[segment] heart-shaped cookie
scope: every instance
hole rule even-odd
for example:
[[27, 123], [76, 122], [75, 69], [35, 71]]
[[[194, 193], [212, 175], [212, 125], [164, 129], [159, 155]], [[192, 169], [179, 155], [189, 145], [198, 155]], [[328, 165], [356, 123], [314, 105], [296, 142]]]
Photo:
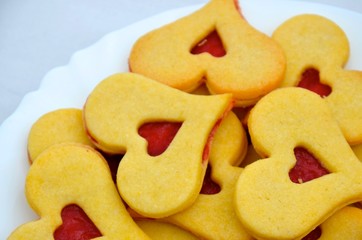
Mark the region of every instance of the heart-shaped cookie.
[[252, 239], [241, 224], [235, 213], [233, 198], [236, 182], [243, 168], [237, 167], [245, 155], [247, 148], [247, 140], [246, 135], [241, 123], [234, 113], [230, 112], [222, 122], [215, 136], [210, 155], [211, 180], [219, 186], [220, 190], [216, 192], [210, 191], [212, 193], [206, 194], [201, 193], [196, 200], [190, 207], [183, 211], [170, 216], [163, 220], [168, 221], [192, 232], [203, 239], [216, 240], [224, 239], [233, 240], [248, 240]]
[[[320, 96], [308, 90], [290, 87], [273, 91], [258, 102], [251, 112], [248, 120], [250, 136], [255, 149], [259, 155], [267, 158], [253, 163], [245, 167], [237, 183], [235, 201], [237, 213], [244, 226], [255, 236], [262, 239], [299, 239], [306, 235], [339, 209], [351, 203], [360, 201], [362, 197], [362, 165], [346, 141], [328, 106]], [[296, 147], [308, 150], [330, 174], [328, 174], [306, 182], [296, 183], [291, 180], [289, 174], [297, 162], [295, 152]]]
[[[84, 117], [87, 130], [96, 145], [105, 151], [116, 153], [125, 153], [119, 166], [117, 174], [117, 183], [119, 191], [122, 197], [131, 208], [143, 216], [158, 218], [168, 216], [184, 209], [192, 204], [200, 191], [208, 160], [210, 141], [217, 127], [224, 116], [232, 106], [232, 99], [230, 94], [210, 96], [199, 96], [186, 93], [134, 73], [124, 73], [114, 75], [100, 82], [90, 94], [84, 108]], [[148, 141], [140, 135], [140, 128], [148, 123], [158, 123], [170, 122], [182, 124], [166, 150], [155, 156], [151, 155], [147, 149]]]
[[[237, 105], [252, 105], [264, 95], [279, 86], [284, 76], [285, 64], [284, 54], [278, 44], [273, 40], [253, 27], [241, 16], [237, 1], [233, 0], [212, 0], [196, 12], [148, 33], [138, 39], [132, 49], [129, 60], [129, 65], [132, 72], [139, 73], [173, 87], [184, 91], [191, 92], [204, 82], [212, 94], [232, 93]], [[192, 51], [196, 45], [201, 45], [208, 41], [208, 36], [217, 33], [226, 52], [223, 56], [214, 56], [208, 51], [201, 51], [194, 55]]]
[[[273, 39], [278, 42], [285, 52], [287, 61], [287, 66], [285, 78], [281, 86], [298, 86], [306, 88], [321, 94], [326, 101], [344, 134], [348, 142], [353, 145], [362, 143], [362, 126], [361, 122], [362, 116], [362, 71], [348, 70], [343, 68], [348, 59], [349, 55], [349, 44], [348, 39], [342, 28], [332, 21], [325, 17], [313, 14], [303, 14], [291, 18], [286, 21], [277, 28], [273, 34]], [[321, 82], [318, 84], [313, 82]]]
[[40, 217], [40, 219], [25, 224], [19, 227], [9, 236], [8, 240], [29, 239], [54, 239], [55, 231], [63, 224], [61, 216], [61, 211], [70, 205], [77, 205], [82, 209], [99, 231], [103, 239], [107, 240], [124, 239], [149, 239], [130, 217], [122, 201], [112, 180], [109, 168], [106, 162], [102, 156], [92, 148], [83, 145], [70, 143], [52, 145], [40, 155], [31, 166], [26, 179], [26, 193], [27, 199], [31, 207]]
[[28, 137], [28, 146], [27, 144], [29, 160], [31, 162], [36, 159], [39, 154], [47, 148], [55, 144], [67, 142], [81, 143], [86, 145], [93, 146], [92, 142], [90, 140], [87, 135], [83, 124], [82, 113], [82, 109], [68, 108], [54, 110], [43, 115], [33, 124], [30, 130]]

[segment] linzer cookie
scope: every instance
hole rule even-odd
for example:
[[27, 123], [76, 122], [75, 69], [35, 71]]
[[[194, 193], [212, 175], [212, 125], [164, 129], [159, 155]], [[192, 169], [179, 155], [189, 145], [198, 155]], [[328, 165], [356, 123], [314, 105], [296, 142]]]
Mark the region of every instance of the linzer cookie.
[[215, 136], [210, 155], [209, 170], [205, 178], [203, 187], [200, 194], [196, 200], [190, 207], [185, 210], [161, 220], [170, 222], [192, 232], [203, 239], [216, 240], [222, 239], [249, 240], [253, 238], [246, 232], [235, 213], [233, 197], [235, 190], [235, 184], [242, 171], [242, 168], [237, 167], [245, 155], [247, 148], [247, 141], [245, 133], [241, 123], [232, 111], [222, 122]]
[[54, 145], [45, 150], [34, 162], [31, 166], [26, 179], [26, 194], [28, 202], [34, 211], [39, 215], [40, 219], [25, 224], [19, 227], [9, 236], [8, 240], [29, 239], [52, 239], [59, 240], [78, 239], [79, 235], [83, 235], [84, 239], [91, 239], [101, 237], [105, 239], [149, 239], [147, 235], [141, 230], [129, 215], [122, 201], [112, 180], [108, 165], [101, 155], [92, 148], [72, 143]]
[[[117, 186], [122, 197], [132, 209], [143, 216], [155, 218], [165, 217], [185, 209], [194, 202], [201, 188], [207, 165], [212, 137], [225, 114], [230, 111], [232, 104], [232, 98], [230, 94], [210, 96], [203, 96], [188, 94], [137, 74], [131, 73], [115, 74], [100, 82], [90, 94], [84, 108], [84, 117], [87, 131], [97, 146], [107, 152], [116, 153], [125, 153], [118, 168], [117, 177]], [[149, 131], [144, 129], [151, 125], [163, 125], [168, 123], [177, 125], [176, 133], [167, 147], [158, 151], [150, 153], [147, 147], [153, 143], [147, 141]]]
[[284, 55], [278, 44], [269, 37], [251, 26], [239, 11], [238, 2], [233, 0], [213, 0], [197, 11], [176, 21], [148, 33], [139, 38], [132, 48], [129, 60], [129, 67], [132, 72], [139, 73], [173, 87], [187, 92], [191, 92], [204, 82], [211, 94], [232, 93], [237, 105], [252, 105], [260, 98], [280, 85], [284, 77], [285, 63]]
[[[318, 95], [308, 90], [300, 88], [290, 87], [273, 91], [258, 102], [251, 112], [248, 121], [249, 131], [253, 145], [257, 153], [267, 159], [257, 161], [245, 167], [237, 183], [235, 199], [237, 213], [245, 228], [257, 238], [266, 239], [301, 239], [339, 209], [348, 205], [362, 200], [362, 165], [345, 139], [326, 102]], [[317, 165], [317, 171], [311, 175], [304, 176], [300, 170], [299, 155]]]
[[287, 68], [285, 78], [281, 86], [297, 86], [305, 88], [318, 93], [326, 101], [343, 132], [348, 142], [353, 145], [362, 143], [362, 126], [361, 122], [362, 116], [362, 72], [358, 71], [346, 70], [343, 68], [349, 57], [349, 43], [346, 34], [337, 24], [322, 16], [310, 14], [302, 14], [294, 17], [288, 20], [278, 27], [273, 35], [273, 39], [279, 43], [285, 52], [287, 61]]
[[93, 146], [92, 142], [90, 140], [87, 135], [83, 124], [82, 115], [82, 110], [78, 109], [71, 108], [67, 109], [60, 109], [49, 112], [41, 116], [32, 126], [28, 136], [28, 151], [29, 161], [32, 162], [43, 151], [47, 148], [55, 144], [67, 142], [73, 142]]

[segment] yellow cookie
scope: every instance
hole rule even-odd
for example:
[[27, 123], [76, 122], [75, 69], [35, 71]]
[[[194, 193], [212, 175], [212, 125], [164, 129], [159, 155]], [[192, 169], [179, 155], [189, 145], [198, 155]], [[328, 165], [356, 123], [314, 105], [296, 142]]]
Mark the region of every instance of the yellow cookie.
[[[360, 201], [362, 197], [362, 164], [356, 157], [344, 137], [327, 104], [316, 94], [301, 88], [284, 88], [273, 91], [258, 102], [251, 112], [248, 121], [250, 135], [255, 149], [258, 154], [267, 158], [253, 163], [245, 167], [237, 183], [235, 198], [236, 210], [243, 224], [255, 237], [263, 239], [300, 239], [319, 225], [336, 211], [351, 203]], [[291, 180], [290, 173], [298, 166], [296, 150], [305, 148], [310, 153], [315, 156], [322, 167], [328, 170], [328, 173], [304, 182], [295, 182]]]
[[211, 179], [220, 186], [220, 191], [207, 194], [200, 194], [192, 206], [181, 212], [162, 220], [168, 221], [192, 232], [203, 239], [216, 240], [220, 240], [224, 239], [231, 240], [248, 240], [252, 237], [247, 233], [237, 217], [234, 209], [233, 198], [236, 182], [242, 170], [241, 168], [236, 167], [245, 154], [247, 149], [247, 141], [246, 136], [241, 124], [236, 115], [231, 112], [222, 122], [215, 136], [210, 156]]
[[[201, 96], [188, 94], [134, 73], [125, 73], [111, 76], [98, 84], [89, 96], [84, 108], [84, 117], [88, 133], [100, 148], [113, 153], [121, 153], [126, 152], [119, 166], [117, 176], [117, 186], [122, 197], [131, 208], [143, 216], [158, 218], [168, 216], [184, 209], [192, 204], [200, 191], [208, 160], [210, 139], [225, 113], [229, 111], [232, 106], [231, 94], [208, 96]], [[158, 123], [167, 122], [180, 123], [181, 126], [165, 151], [160, 154], [154, 156], [149, 153], [147, 149], [151, 144], [139, 135], [139, 129], [147, 123]]]
[[149, 236], [153, 239], [158, 240], [167, 240], [171, 239], [176, 240], [196, 240], [200, 238], [198, 238], [192, 234], [178, 227], [171, 224], [157, 221], [149, 220], [137, 220], [136, 222], [139, 227]]
[[[204, 82], [211, 94], [232, 93], [238, 105], [252, 105], [264, 95], [279, 86], [283, 78], [285, 67], [285, 59], [281, 48], [269, 37], [251, 26], [241, 15], [236, 0], [211, 0], [204, 7], [193, 13], [176, 21], [150, 32], [139, 38], [132, 48], [129, 60], [131, 72], [139, 73], [173, 87], [184, 91], [191, 92]], [[221, 38], [223, 49], [227, 52], [222, 56], [214, 56], [208, 52], [193, 54], [192, 49], [197, 45], [203, 45], [208, 41], [212, 41], [207, 37], [213, 34]]]
[[321, 236], [317, 240], [327, 240], [344, 239], [355, 240], [362, 239], [362, 210], [355, 207], [350, 207], [348, 206], [338, 211], [332, 216], [323, 223], [322, 223], [320, 227], [321, 231]]
[[277, 28], [273, 35], [273, 39], [277, 41], [282, 47], [286, 55], [287, 63], [287, 68], [285, 78], [281, 86], [299, 86], [307, 88], [320, 94], [327, 103], [342, 130], [345, 137], [350, 144], [357, 144], [362, 143], [362, 126], [361, 122], [362, 116], [362, 71], [343, 70], [343, 68], [349, 57], [349, 43], [347, 37], [344, 32], [337, 24], [326, 18], [318, 15], [310, 14], [302, 14], [294, 17], [288, 20]]
[[30, 169], [26, 179], [26, 196], [29, 203], [32, 208], [40, 217], [40, 219], [25, 224], [19, 227], [10, 235], [9, 240], [31, 239], [54, 239], [53, 236], [62, 224], [61, 212], [67, 205], [77, 205], [82, 208], [100, 232], [103, 240], [128, 239], [149, 239], [130, 217], [120, 198], [116, 188], [112, 180], [109, 168], [106, 162], [101, 155], [92, 148], [72, 143], [66, 144], [57, 144], [50, 147], [46, 150], [35, 160]]
[[43, 151], [51, 145], [66, 142], [72, 142], [79, 143], [91, 146], [93, 145], [87, 135], [83, 125], [82, 115], [82, 111], [79, 109], [68, 108], [70, 109], [60, 109], [49, 112], [40, 117], [32, 126], [28, 136], [28, 151], [29, 161], [31, 162]]

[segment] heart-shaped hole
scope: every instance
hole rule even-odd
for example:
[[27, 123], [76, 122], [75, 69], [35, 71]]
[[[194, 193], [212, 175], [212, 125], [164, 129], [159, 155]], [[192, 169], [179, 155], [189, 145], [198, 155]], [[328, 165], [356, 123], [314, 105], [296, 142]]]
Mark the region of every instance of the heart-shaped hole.
[[72, 204], [63, 208], [61, 213], [61, 217], [64, 223], [56, 229], [53, 236], [55, 240], [87, 240], [103, 236], [98, 229], [84, 211], [78, 205]]
[[300, 82], [298, 83], [298, 87], [304, 88], [314, 92], [318, 94], [322, 97], [324, 97], [328, 96], [331, 92], [332, 91], [331, 87], [327, 85], [320, 82], [319, 70], [312, 68], [308, 68], [302, 74]]
[[217, 31], [215, 30], [214, 30], [199, 42], [191, 49], [191, 53], [194, 54], [208, 53], [215, 57], [221, 57], [225, 56], [226, 52], [221, 39]]
[[300, 147], [298, 147], [294, 149], [294, 154], [296, 159], [296, 163], [294, 167], [290, 170], [289, 175], [290, 178], [292, 182], [297, 183], [303, 183], [323, 176], [330, 173], [329, 172], [329, 171], [322, 166], [318, 160], [318, 159], [313, 156], [309, 151], [304, 148]]
[[212, 180], [211, 175], [211, 166], [208, 166], [206, 170], [206, 171], [202, 187], [200, 193], [201, 194], [203, 194], [210, 195], [219, 193], [221, 189], [219, 185], [215, 182]]
[[141, 126], [138, 130], [139, 135], [146, 139], [148, 143], [147, 148], [148, 154], [151, 156], [157, 156], [162, 154], [168, 147], [174, 138], [183, 123], [177, 122], [149, 122], [151, 123], [146, 123]]

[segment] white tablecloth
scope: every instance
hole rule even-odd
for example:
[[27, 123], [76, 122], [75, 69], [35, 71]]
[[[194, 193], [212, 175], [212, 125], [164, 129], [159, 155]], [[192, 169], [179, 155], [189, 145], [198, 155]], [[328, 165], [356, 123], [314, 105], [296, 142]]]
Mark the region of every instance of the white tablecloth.
[[[63, 0], [59, 1], [37, 0], [0, 0], [0, 124], [14, 111], [26, 93], [37, 89], [44, 75], [52, 68], [67, 64], [72, 54], [76, 51], [84, 48], [92, 44], [109, 32], [126, 26], [132, 23], [170, 9], [208, 2], [204, 0], [104, 0]], [[362, 13], [362, 2], [354, 0], [309, 0], [309, 2], [318, 2], [345, 8]], [[241, 7], [243, 0], [239, 0]]]

